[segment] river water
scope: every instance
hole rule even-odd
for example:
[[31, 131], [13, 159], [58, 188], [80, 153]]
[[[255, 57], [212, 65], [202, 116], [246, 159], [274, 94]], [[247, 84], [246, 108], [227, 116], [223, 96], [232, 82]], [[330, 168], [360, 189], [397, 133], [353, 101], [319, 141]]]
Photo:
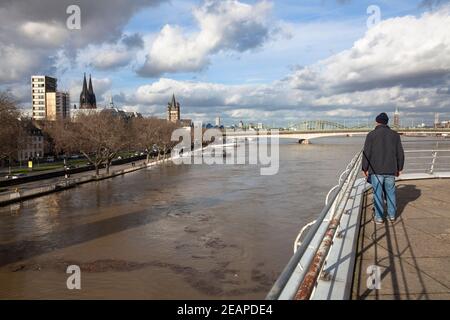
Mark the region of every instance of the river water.
[[[0, 208], [0, 298], [73, 298], [212, 299], [260, 299], [264, 297], [291, 256], [293, 240], [302, 226], [315, 218], [323, 207], [326, 193], [335, 184], [340, 173], [354, 154], [362, 148], [363, 137], [316, 139], [309, 145], [300, 145], [294, 140], [281, 140], [280, 145], [280, 168], [277, 175], [261, 177], [259, 165], [181, 165], [167, 164], [99, 182], [82, 185], [74, 189], [52, 194], [18, 204]], [[78, 265], [81, 269], [81, 290], [67, 290], [67, 265]]]

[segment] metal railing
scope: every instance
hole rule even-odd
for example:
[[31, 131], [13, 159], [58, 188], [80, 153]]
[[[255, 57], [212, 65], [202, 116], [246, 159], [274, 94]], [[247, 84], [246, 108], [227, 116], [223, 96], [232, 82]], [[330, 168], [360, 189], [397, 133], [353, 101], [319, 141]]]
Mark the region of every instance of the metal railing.
[[[313, 264], [320, 263], [324, 260], [318, 261], [316, 253], [320, 251], [321, 257], [325, 257], [331, 243], [327, 241], [329, 237], [333, 237], [339, 220], [344, 210], [346, 204], [350, 196], [350, 192], [352, 188], [360, 170], [362, 158], [362, 151], [359, 151], [353, 158], [342, 173], [339, 178], [338, 184], [330, 190], [326, 198], [326, 203], [318, 218], [309, 224], [310, 228], [303, 240], [301, 242], [302, 235], [306, 229], [306, 226], [301, 230], [294, 244], [294, 254], [271, 289], [266, 298], [270, 300], [279, 299], [289, 280], [298, 267], [300, 266], [300, 271], [298, 284], [298, 288], [291, 288], [290, 293], [287, 294], [290, 300], [300, 294], [300, 298], [309, 297], [313, 288], [312, 281], [317, 278], [318, 273], [321, 269], [321, 265], [316, 265], [313, 269], [317, 271], [313, 273], [309, 272]], [[316, 238], [321, 239], [312, 244], [311, 241]], [[300, 287], [301, 291], [297, 291]]]
[[420, 172], [421, 173], [427, 173], [432, 174], [437, 171], [450, 171], [450, 149], [439, 149], [427, 149], [405, 150], [406, 163], [405, 172], [412, 173]]

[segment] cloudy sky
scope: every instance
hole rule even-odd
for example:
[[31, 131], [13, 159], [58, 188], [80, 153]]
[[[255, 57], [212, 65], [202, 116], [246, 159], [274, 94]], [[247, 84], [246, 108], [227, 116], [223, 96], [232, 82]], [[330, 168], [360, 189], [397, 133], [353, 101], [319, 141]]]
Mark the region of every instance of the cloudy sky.
[[[404, 121], [432, 122], [436, 111], [444, 118], [450, 118], [450, 4], [445, 0], [354, 1], [350, 0], [282, 1], [256, 0], [199, 0], [195, 1], [163, 0], [39, 0], [0, 0], [0, 90], [10, 90], [25, 111], [30, 109], [30, 75], [43, 74], [57, 77], [59, 89], [70, 91], [72, 104], [78, 103], [83, 73], [92, 73], [98, 104], [104, 106], [112, 95], [116, 105], [124, 109], [162, 117], [173, 92], [182, 104], [182, 117], [212, 122], [219, 115], [227, 125], [241, 121], [283, 125], [309, 119], [329, 119], [341, 121], [367, 121], [383, 110], [391, 114], [398, 106]], [[81, 10], [81, 30], [67, 29], [67, 6], [77, 4]], [[377, 7], [381, 20], [376, 21]]]

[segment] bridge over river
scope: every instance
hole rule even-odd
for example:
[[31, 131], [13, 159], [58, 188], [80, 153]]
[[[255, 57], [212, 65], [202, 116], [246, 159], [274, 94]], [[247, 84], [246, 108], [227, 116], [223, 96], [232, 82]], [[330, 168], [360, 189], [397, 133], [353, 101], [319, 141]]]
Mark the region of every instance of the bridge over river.
[[[300, 130], [278, 131], [277, 138], [286, 139], [296, 139], [299, 143], [308, 144], [311, 139], [327, 137], [363, 135], [367, 135], [374, 128], [326, 128], [324, 129]], [[396, 130], [402, 135], [411, 136], [450, 136], [450, 128], [446, 129], [409, 128], [401, 128]], [[248, 138], [269, 137], [274, 135], [273, 131], [241, 130], [243, 131], [226, 131], [225, 135], [227, 138], [242, 137]]]

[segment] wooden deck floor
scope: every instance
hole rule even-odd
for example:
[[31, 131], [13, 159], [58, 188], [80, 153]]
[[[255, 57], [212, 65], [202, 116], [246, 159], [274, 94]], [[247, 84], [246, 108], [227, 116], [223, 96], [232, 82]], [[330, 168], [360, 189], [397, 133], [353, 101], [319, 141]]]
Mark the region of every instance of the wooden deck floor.
[[[398, 218], [395, 224], [387, 222], [383, 225], [375, 225], [372, 219], [372, 194], [367, 194], [364, 200], [353, 285], [352, 299], [450, 299], [450, 179], [431, 179], [400, 182], [397, 184]], [[368, 289], [367, 283], [368, 275], [367, 268], [373, 265], [378, 266], [381, 276], [380, 289]]]

